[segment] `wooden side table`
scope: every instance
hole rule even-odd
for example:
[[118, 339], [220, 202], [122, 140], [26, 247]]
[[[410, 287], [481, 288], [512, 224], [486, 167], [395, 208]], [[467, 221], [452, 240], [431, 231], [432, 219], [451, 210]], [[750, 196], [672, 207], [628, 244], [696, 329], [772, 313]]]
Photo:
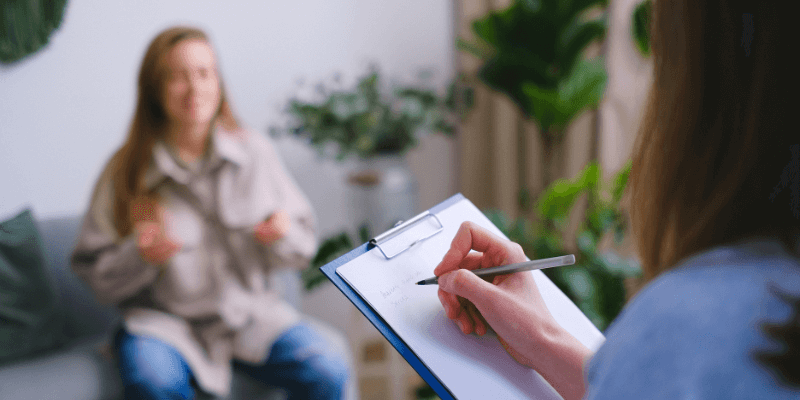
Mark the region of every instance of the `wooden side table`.
[[347, 335], [354, 353], [354, 363], [358, 380], [359, 391], [361, 400], [416, 400], [416, 389], [424, 382], [407, 362], [367, 319], [357, 309], [353, 308], [351, 314]]

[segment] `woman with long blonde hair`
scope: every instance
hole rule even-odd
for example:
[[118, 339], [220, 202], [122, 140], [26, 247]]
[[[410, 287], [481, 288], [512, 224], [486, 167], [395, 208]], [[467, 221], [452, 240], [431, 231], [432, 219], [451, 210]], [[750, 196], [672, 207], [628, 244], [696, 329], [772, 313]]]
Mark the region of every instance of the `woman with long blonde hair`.
[[155, 36], [144, 56], [138, 78], [138, 100], [127, 140], [112, 158], [98, 179], [73, 258], [73, 271], [86, 280], [100, 298], [121, 308], [124, 323], [113, 339], [127, 399], [193, 399], [196, 389], [222, 396], [229, 394], [233, 369], [241, 370], [260, 381], [288, 389], [291, 399], [340, 398], [349, 371], [344, 362], [294, 308], [281, 299], [270, 278], [273, 271], [283, 268], [305, 268], [316, 249], [314, 214], [308, 202], [286, 170], [269, 140], [240, 126], [231, 109], [208, 37], [199, 28], [173, 27]]

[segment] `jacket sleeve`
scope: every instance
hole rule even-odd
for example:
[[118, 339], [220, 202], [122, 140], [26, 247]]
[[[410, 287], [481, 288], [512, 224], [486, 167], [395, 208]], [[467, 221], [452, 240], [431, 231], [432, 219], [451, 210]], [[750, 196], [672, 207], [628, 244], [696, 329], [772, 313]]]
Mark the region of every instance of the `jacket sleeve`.
[[155, 281], [160, 270], [157, 266], [146, 263], [141, 257], [133, 234], [123, 238], [119, 237], [113, 225], [112, 189], [109, 168], [105, 169], [94, 190], [89, 209], [84, 218], [77, 243], [71, 258], [71, 268], [80, 277], [89, 284], [101, 302], [117, 304], [135, 295], [144, 288]]
[[286, 168], [270, 139], [263, 135], [251, 134], [251, 138], [258, 142], [258, 147], [263, 153], [262, 159], [267, 163], [271, 172], [269, 176], [274, 180], [279, 193], [281, 208], [290, 215], [292, 223], [290, 229], [284, 237], [270, 244], [264, 246], [267, 266], [281, 268], [305, 269], [316, 252], [317, 248], [316, 227], [316, 216], [308, 200]]

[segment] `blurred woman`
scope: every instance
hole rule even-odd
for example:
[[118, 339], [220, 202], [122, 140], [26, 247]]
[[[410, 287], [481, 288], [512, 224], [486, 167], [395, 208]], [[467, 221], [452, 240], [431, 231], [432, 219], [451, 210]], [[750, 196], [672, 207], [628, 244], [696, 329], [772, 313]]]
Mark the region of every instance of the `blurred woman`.
[[798, 38], [792, 3], [718, 0], [655, 0], [652, 30], [654, 77], [645, 116], [634, 150], [630, 184], [632, 229], [646, 280], [650, 280], [606, 331], [606, 341], [595, 355], [560, 326], [550, 314], [530, 273], [519, 273], [495, 278], [492, 285], [465, 270], [525, 261], [526, 257], [519, 245], [497, 237], [474, 224], [464, 223], [434, 274], [441, 276], [439, 296], [447, 314], [466, 333], [484, 334], [490, 326], [513, 359], [538, 371], [565, 399], [797, 399], [800, 395], [800, 195], [799, 133], [796, 124], [800, 86], [792, 51]]
[[124, 322], [114, 341], [127, 398], [162, 399], [193, 399], [196, 386], [209, 393], [224, 395], [230, 391], [232, 366], [266, 383], [288, 389], [291, 399], [340, 398], [348, 371], [343, 361], [288, 303], [281, 299], [270, 275], [280, 268], [305, 268], [316, 249], [314, 214], [309, 203], [285, 169], [268, 138], [241, 127], [231, 110], [208, 37], [197, 28], [173, 27], [158, 34], [147, 49], [138, 77], [138, 101], [126, 143], [115, 153], [98, 180], [73, 258], [73, 270], [88, 282], [100, 298], [121, 308]]

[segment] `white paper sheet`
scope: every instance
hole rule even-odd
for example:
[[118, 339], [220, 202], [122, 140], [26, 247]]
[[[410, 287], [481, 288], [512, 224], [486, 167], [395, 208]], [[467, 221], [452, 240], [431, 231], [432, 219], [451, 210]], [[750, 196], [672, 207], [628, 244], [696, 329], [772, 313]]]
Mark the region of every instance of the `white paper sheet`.
[[[415, 285], [417, 281], [433, 276], [433, 270], [443, 257], [462, 222], [470, 220], [500, 236], [505, 237], [472, 203], [465, 199], [436, 214], [444, 226], [443, 231], [420, 243], [389, 261], [375, 248], [338, 268], [337, 273], [370, 304], [438, 379], [446, 386], [457, 399], [561, 399], [558, 393], [534, 371], [518, 364], [504, 351], [493, 333], [488, 333], [482, 337], [475, 334], [465, 335], [446, 316], [437, 295], [438, 285]], [[546, 304], [557, 321], [587, 347], [594, 351], [603, 343], [604, 337], [568, 298], [540, 271], [532, 271]]]

